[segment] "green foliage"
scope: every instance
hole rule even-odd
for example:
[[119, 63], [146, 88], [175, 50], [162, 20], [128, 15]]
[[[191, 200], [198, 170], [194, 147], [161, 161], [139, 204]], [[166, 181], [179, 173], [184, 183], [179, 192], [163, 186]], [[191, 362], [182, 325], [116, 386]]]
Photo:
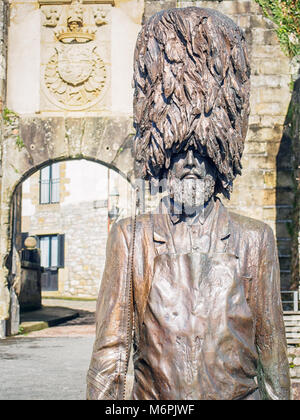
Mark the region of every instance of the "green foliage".
[[16, 140], [16, 147], [17, 145], [19, 152], [24, 146], [25, 148], [25, 145], [22, 139], [19, 135], [17, 135]]
[[292, 79], [289, 83], [289, 89], [291, 93], [293, 92], [295, 83]]
[[255, 0], [261, 7], [266, 17], [270, 19], [276, 26], [276, 32], [283, 50], [288, 56], [293, 57], [300, 54], [300, 0]]
[[294, 235], [294, 227], [292, 222], [286, 222], [286, 228], [288, 232], [288, 233], [292, 238]]
[[13, 139], [15, 139], [15, 143], [19, 151], [21, 151], [25, 146], [23, 139], [19, 136], [18, 121], [19, 115], [6, 107], [3, 110], [2, 115], [4, 123], [11, 129], [11, 133], [10, 134]]
[[11, 110], [6, 107], [3, 110], [3, 114], [2, 112], [4, 122], [6, 122], [8, 124], [12, 124], [14, 118], [18, 117], [18, 116], [15, 112]]

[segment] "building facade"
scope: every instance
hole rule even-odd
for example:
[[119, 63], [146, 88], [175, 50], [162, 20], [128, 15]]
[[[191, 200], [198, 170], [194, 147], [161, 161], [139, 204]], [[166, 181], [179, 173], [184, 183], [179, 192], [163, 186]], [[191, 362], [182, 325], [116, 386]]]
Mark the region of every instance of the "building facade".
[[35, 236], [41, 253], [42, 279], [42, 296], [50, 296], [92, 298], [97, 297], [105, 262], [106, 241], [111, 224], [121, 218], [130, 216], [132, 188], [126, 179], [104, 166], [91, 161], [80, 160], [59, 162], [45, 167], [25, 180], [22, 185], [22, 242], [28, 236]]

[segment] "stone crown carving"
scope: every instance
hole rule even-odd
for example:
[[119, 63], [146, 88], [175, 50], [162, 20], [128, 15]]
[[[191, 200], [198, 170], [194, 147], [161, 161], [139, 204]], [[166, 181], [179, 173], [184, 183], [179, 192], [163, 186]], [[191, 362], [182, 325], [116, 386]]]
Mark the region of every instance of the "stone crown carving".
[[70, 6], [68, 15], [67, 20], [67, 24], [65, 28], [61, 28], [56, 32], [56, 36], [58, 40], [64, 43], [69, 43], [73, 42], [84, 43], [95, 39], [95, 30], [91, 31], [88, 29], [83, 28], [83, 15], [82, 0], [74, 0]]

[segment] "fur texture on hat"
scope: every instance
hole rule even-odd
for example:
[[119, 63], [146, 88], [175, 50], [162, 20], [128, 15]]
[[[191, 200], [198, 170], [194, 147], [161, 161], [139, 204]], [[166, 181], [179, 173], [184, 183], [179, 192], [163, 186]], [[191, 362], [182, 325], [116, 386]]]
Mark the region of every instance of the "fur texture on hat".
[[205, 153], [217, 168], [217, 182], [218, 190], [228, 196], [231, 190], [233, 181], [237, 174], [241, 174], [241, 160], [247, 128], [249, 112], [250, 68], [244, 35], [241, 29], [229, 18], [214, 10], [194, 7], [165, 10], [154, 15], [146, 22], [138, 36], [134, 59], [134, 124], [136, 131], [134, 144], [137, 176], [147, 179], [161, 179], [169, 168], [172, 155], [190, 147]]

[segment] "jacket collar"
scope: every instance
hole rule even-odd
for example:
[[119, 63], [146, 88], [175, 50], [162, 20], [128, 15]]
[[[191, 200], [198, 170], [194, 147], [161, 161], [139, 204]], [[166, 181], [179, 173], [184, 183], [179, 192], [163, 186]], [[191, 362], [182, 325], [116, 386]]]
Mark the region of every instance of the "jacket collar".
[[[170, 230], [170, 223], [174, 223], [168, 212], [168, 208], [165, 204], [166, 201], [162, 200], [160, 209], [164, 217], [160, 214], [153, 214], [153, 238], [154, 242], [161, 244], [166, 243], [172, 240]], [[214, 205], [215, 207], [214, 211], [215, 211], [213, 226], [212, 229], [216, 229], [217, 232], [219, 232], [218, 236], [221, 241], [227, 240], [231, 235], [231, 229], [230, 216], [228, 211], [223, 205], [220, 199], [216, 197]], [[175, 215], [179, 217], [181, 215]], [[178, 218], [177, 222], [180, 220]]]
[[[183, 220], [184, 219], [184, 215], [182, 212], [182, 207], [173, 202], [172, 201], [171, 203], [169, 199], [165, 206], [168, 206], [168, 212], [171, 220], [173, 224], [175, 224]], [[214, 209], [215, 201], [216, 200], [212, 199], [207, 206], [203, 211], [199, 212], [199, 214], [195, 216], [193, 223], [199, 223], [199, 222], [203, 225], [211, 212]]]

